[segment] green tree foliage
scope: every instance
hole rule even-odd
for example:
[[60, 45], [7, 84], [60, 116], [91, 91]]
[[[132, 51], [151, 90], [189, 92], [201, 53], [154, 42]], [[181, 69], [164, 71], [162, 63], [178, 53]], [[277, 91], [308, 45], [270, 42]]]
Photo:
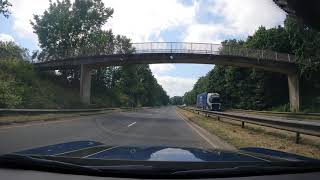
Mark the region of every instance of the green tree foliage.
[[0, 41], [0, 60], [15, 59], [26, 59], [28, 55], [28, 50], [20, 47], [13, 42], [4, 42]]
[[41, 78], [33, 68], [31, 64], [21, 59], [11, 59], [9, 60], [4, 60], [0, 61], [0, 107], [3, 108], [71, 108], [77, 106], [77, 107], [81, 106], [77, 93], [73, 93], [76, 90], [65, 87], [63, 87], [61, 83], [57, 82], [53, 82], [54, 75], [49, 79], [43, 74]]
[[[0, 108], [69, 108], [77, 105], [78, 107], [81, 105], [77, 94], [75, 94], [73, 89], [62, 87], [57, 80], [54, 82], [50, 82], [58, 77], [47, 74], [38, 74], [30, 63], [25, 57], [26, 50], [13, 43], [0, 42]], [[47, 78], [51, 77], [50, 80]]]
[[[192, 105], [196, 103], [196, 95], [203, 92], [216, 92], [220, 93], [222, 102], [224, 107], [228, 107], [250, 109], [266, 109], [278, 106], [283, 105], [287, 108], [288, 98], [288, 88], [286, 75], [254, 69], [224, 66], [216, 65], [207, 75], [199, 79], [192, 90], [184, 94], [184, 101], [188, 104]], [[274, 28], [268, 29], [264, 27], [260, 27], [253, 35], [248, 37], [246, 41], [229, 40], [222, 42], [223, 47], [220, 52], [228, 51], [230, 47], [238, 47], [269, 50], [285, 53], [295, 54], [301, 63], [300, 68], [301, 79], [300, 92], [303, 108], [307, 108], [319, 106], [320, 88], [320, 71], [319, 67], [320, 57], [319, 49], [320, 43], [319, 32], [307, 27], [291, 17], [287, 17], [284, 27], [279, 26]]]
[[49, 60], [62, 58], [70, 56], [85, 55], [89, 52], [94, 52], [96, 45], [100, 53], [111, 50], [107, 48], [112, 44], [101, 50], [102, 45], [106, 45], [106, 42], [110, 42], [110, 38], [113, 38], [111, 31], [102, 31], [101, 29], [102, 25], [106, 23], [113, 13], [113, 9], [105, 7], [103, 2], [100, 0], [77, 0], [73, 3], [68, 0], [63, 0], [61, 1], [53, 2], [51, 1], [48, 9], [41, 16], [37, 15], [34, 16], [34, 21], [30, 23], [33, 27], [34, 31], [38, 36], [39, 43], [42, 50], [41, 54], [39, 54], [39, 58], [43, 60]]
[[170, 100], [170, 104], [173, 105], [182, 105], [183, 103], [183, 97], [179, 96], [173, 96], [175, 97], [171, 97]]
[[183, 102], [188, 105], [194, 105], [196, 102], [196, 98], [198, 94], [205, 92], [207, 92], [207, 89], [209, 85], [209, 76], [207, 75], [208, 76], [201, 77], [198, 79], [193, 88], [191, 91], [185, 93], [183, 97]]
[[13, 5], [7, 0], [0, 0], [0, 14], [3, 14], [4, 16], [4, 17], [8, 18], [10, 13], [9, 8], [10, 7]]
[[[103, 77], [103, 81], [106, 83], [103, 85], [97, 80], [93, 80], [93, 90], [95, 93], [95, 97], [94, 103], [101, 105], [106, 104], [104, 103], [109, 102], [109, 106], [153, 106], [164, 105], [168, 104], [169, 98], [163, 88], [158, 84], [149, 67], [149, 65], [126, 65], [119, 67], [108, 67]], [[104, 100], [108, 99], [108, 101]], [[102, 98], [105, 97], [106, 99]]]

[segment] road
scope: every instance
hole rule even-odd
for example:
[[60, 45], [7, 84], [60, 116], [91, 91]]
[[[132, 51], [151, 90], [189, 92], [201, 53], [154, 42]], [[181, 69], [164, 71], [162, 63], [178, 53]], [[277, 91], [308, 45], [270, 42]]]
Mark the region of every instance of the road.
[[202, 135], [176, 113], [175, 107], [165, 107], [161, 108], [143, 109], [137, 111], [115, 112], [91, 116], [80, 117], [56, 121], [42, 122], [23, 124], [19, 124], [12, 126], [4, 126], [0, 127], [0, 154], [13, 152], [27, 149], [37, 147], [59, 143], [81, 140], [87, 140], [98, 141], [110, 145], [164, 145], [184, 147], [212, 148], [214, 142], [210, 142]]

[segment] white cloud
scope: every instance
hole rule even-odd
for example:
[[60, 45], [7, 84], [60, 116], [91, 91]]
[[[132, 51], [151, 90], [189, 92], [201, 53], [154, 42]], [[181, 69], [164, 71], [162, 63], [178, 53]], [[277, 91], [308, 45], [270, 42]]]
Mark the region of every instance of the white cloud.
[[221, 34], [232, 34], [234, 31], [231, 29], [226, 28], [221, 25], [217, 25], [213, 26], [208, 24], [196, 24], [194, 25], [190, 25], [187, 29], [185, 33], [185, 36], [184, 41], [187, 42], [204, 42], [217, 44], [222, 43], [220, 42], [224, 40], [220, 38]]
[[170, 97], [177, 96], [183, 96], [185, 92], [190, 91], [193, 87], [197, 79], [193, 78], [174, 77], [170, 76], [156, 76], [158, 75], [154, 76], [157, 78], [158, 83], [162, 85], [162, 86], [166, 91]]
[[210, 7], [211, 11], [219, 14], [224, 20], [222, 24], [226, 27], [233, 29], [234, 32], [238, 34], [243, 34], [248, 35], [253, 33], [258, 27], [262, 25], [268, 27], [268, 28], [273, 27], [278, 25], [282, 25], [286, 15], [284, 11], [277, 7], [272, 0], [215, 0], [213, 4]]
[[175, 70], [175, 65], [171, 64], [151, 64], [150, 67], [151, 70], [154, 75], [158, 75], [162, 74], [166, 72], [171, 72], [169, 71]]
[[[183, 41], [188, 42], [207, 42], [216, 44], [228, 38], [244, 38], [252, 34], [257, 30], [259, 26], [264, 26], [268, 28], [274, 27], [280, 25], [282, 25], [286, 15], [284, 11], [277, 7], [272, 0], [212, 0], [204, 1], [199, 0], [194, 4], [196, 11], [196, 20], [192, 24], [188, 25], [184, 33]], [[212, 21], [203, 23], [199, 17], [200, 13], [213, 17]]]
[[[183, 41], [220, 43], [226, 37], [244, 37], [251, 34], [260, 26], [273, 27], [278, 25], [282, 25], [286, 14], [271, 1], [273, 0], [194, 0], [190, 6], [184, 5], [179, 0], [163, 0], [159, 1], [145, 0], [130, 1], [122, 0], [105, 0], [106, 6], [114, 7], [115, 11], [113, 18], [106, 24], [104, 28], [112, 28], [115, 33], [126, 35], [131, 38], [134, 42], [143, 41], [163, 41], [163, 37], [159, 36], [162, 31], [181, 27], [181, 32], [184, 36]], [[198, 16], [202, 13], [218, 16], [223, 20], [215, 22], [215, 19], [207, 20], [209, 22], [201, 22], [201, 17]]]
[[14, 38], [10, 35], [1, 33], [0, 36], [0, 41], [7, 42], [11, 42], [9, 41], [15, 42]]
[[106, 6], [114, 8], [115, 11], [112, 19], [106, 24], [105, 28], [107, 29], [112, 28], [115, 33], [121, 34], [125, 35], [129, 37], [134, 41], [150, 41], [153, 39], [161, 42], [160, 32], [165, 30], [186, 24], [191, 24], [195, 15], [195, 10], [193, 6], [185, 6], [177, 0], [134, 0], [136, 1], [128, 0], [104, 0]]
[[37, 42], [37, 38], [33, 31], [30, 21], [33, 19], [33, 15], [35, 14], [39, 15], [43, 14], [44, 10], [49, 7], [49, 0], [34, 0], [30, 1], [22, 0], [13, 0], [11, 1], [12, 5], [12, 15], [14, 23], [13, 24], [13, 28], [16, 33], [22, 38], [30, 39], [36, 42]]

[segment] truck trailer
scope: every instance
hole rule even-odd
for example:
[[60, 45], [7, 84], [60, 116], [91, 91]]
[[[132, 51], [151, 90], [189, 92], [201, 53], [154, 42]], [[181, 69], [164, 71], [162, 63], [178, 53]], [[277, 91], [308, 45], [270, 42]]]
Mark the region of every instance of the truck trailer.
[[197, 100], [196, 104], [197, 108], [200, 108], [206, 110], [217, 111], [221, 111], [220, 95], [217, 93], [209, 93], [205, 92], [197, 95]]

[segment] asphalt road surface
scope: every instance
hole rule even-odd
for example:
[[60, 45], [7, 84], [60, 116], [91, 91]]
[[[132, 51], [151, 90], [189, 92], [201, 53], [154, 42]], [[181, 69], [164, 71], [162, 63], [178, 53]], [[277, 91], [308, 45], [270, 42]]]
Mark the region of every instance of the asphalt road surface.
[[98, 141], [110, 145], [118, 146], [121, 145], [165, 145], [183, 147], [212, 148], [213, 143], [208, 143], [205, 136], [201, 135], [176, 113], [175, 107], [162, 107], [164, 108], [142, 109], [137, 111], [117, 112], [112, 112], [98, 115], [81, 117], [56, 121], [41, 122], [25, 124], [19, 124], [12, 126], [4, 126], [0, 127], [0, 154], [8, 153], [48, 145], [80, 140], [87, 140]]

